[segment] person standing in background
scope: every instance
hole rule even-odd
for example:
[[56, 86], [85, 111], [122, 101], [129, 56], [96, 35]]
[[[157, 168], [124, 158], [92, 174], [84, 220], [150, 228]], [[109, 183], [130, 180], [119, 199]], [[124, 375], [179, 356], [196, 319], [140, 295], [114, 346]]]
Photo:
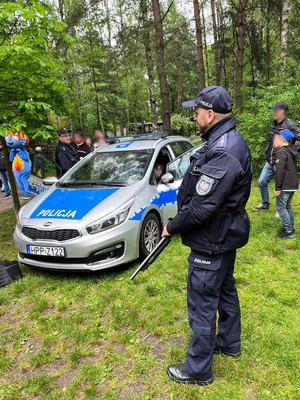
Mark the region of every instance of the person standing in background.
[[90, 150], [90, 152], [93, 152], [94, 151], [94, 147], [92, 141], [90, 137], [87, 137], [86, 139], [86, 143]]
[[65, 173], [79, 161], [79, 157], [76, 151], [70, 146], [71, 140], [71, 131], [64, 128], [61, 128], [58, 132], [59, 143], [58, 144], [55, 153], [55, 161], [61, 169], [62, 172], [61, 175], [65, 174]]
[[299, 186], [298, 184], [297, 167], [296, 158], [297, 160], [298, 147], [293, 143], [294, 135], [288, 128], [277, 132], [274, 137], [274, 145], [276, 149], [276, 163], [275, 186], [276, 208], [282, 223], [282, 231], [274, 237], [276, 238], [283, 239], [290, 239], [295, 237], [294, 220], [293, 209], [292, 211], [291, 203], [294, 195]]
[[90, 149], [83, 137], [83, 134], [81, 130], [76, 130], [74, 134], [74, 138], [70, 145], [77, 153], [80, 159], [83, 158], [90, 153], [91, 150]]
[[5, 162], [1, 140], [0, 142], [0, 176], [3, 186], [4, 186], [5, 194], [3, 198], [3, 199], [7, 199], [11, 197], [11, 194], [9, 182], [8, 175]]
[[287, 114], [289, 107], [285, 102], [280, 102], [269, 108], [273, 111], [273, 121], [271, 125], [269, 130], [269, 134], [268, 143], [265, 151], [266, 157], [266, 162], [261, 173], [259, 180], [259, 186], [262, 200], [261, 204], [252, 207], [253, 210], [258, 211], [268, 211], [270, 206], [269, 197], [268, 185], [275, 174], [275, 161], [276, 159], [274, 143], [274, 134], [280, 130], [288, 129], [292, 132], [296, 140], [300, 140], [300, 127], [295, 123], [288, 119]]
[[42, 154], [42, 150], [40, 146], [37, 146], [35, 149], [36, 152], [34, 158], [34, 174], [38, 176], [39, 170], [41, 174], [41, 178], [44, 179], [45, 177], [45, 168], [44, 168], [47, 163], [47, 158]]
[[103, 134], [100, 130], [95, 130], [94, 133], [94, 137], [96, 141], [96, 143], [94, 145], [95, 149], [96, 149], [103, 146], [107, 144], [105, 138]]

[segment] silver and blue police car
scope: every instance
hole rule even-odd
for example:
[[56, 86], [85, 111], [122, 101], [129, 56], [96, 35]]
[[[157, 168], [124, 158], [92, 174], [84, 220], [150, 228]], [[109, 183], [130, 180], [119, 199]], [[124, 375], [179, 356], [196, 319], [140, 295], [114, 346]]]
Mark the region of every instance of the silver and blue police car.
[[[118, 141], [100, 148], [83, 159], [58, 180], [54, 177], [44, 179], [44, 183], [52, 185], [21, 208], [17, 225], [14, 234], [14, 239], [19, 252], [19, 261], [24, 264], [40, 268], [63, 270], [100, 270], [126, 263], [147, 255], [156, 245], [160, 239], [162, 228], [169, 218], [176, 214], [177, 193], [184, 174], [189, 164], [190, 156], [197, 150], [187, 138], [176, 136], [159, 137], [150, 135], [138, 139]], [[154, 171], [155, 164], [160, 164], [163, 173], [159, 181]]]

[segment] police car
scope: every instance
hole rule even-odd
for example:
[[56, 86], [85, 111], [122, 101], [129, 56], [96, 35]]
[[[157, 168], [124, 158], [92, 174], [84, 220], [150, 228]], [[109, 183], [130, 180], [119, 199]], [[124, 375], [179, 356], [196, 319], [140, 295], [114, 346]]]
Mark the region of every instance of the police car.
[[[75, 270], [99, 270], [130, 262], [140, 257], [145, 257], [156, 245], [160, 239], [161, 232], [168, 219], [176, 214], [177, 193], [191, 156], [198, 148], [193, 146], [189, 139], [178, 136], [165, 136], [152, 134], [129, 138], [115, 138], [113, 143], [100, 148], [83, 159], [58, 180], [54, 177], [45, 178], [43, 182], [51, 186], [21, 208], [17, 225], [14, 234], [14, 239], [19, 252], [19, 261], [24, 264], [46, 269]], [[162, 176], [158, 179], [153, 169], [158, 163], [162, 169]]]

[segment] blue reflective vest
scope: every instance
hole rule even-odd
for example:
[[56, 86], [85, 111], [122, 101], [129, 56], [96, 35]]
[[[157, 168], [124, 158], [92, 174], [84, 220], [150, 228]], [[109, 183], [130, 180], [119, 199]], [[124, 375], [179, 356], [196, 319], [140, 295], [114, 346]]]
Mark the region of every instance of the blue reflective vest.
[[168, 223], [167, 229], [170, 234], [180, 233], [184, 244], [195, 250], [210, 254], [225, 252], [239, 248], [245, 245], [249, 238], [250, 222], [245, 207], [250, 194], [252, 170], [250, 150], [242, 137], [236, 129], [236, 121], [231, 117], [227, 117], [217, 123], [202, 135], [207, 141], [204, 146], [191, 157], [191, 163], [182, 182], [178, 195], [178, 212], [174, 219]]

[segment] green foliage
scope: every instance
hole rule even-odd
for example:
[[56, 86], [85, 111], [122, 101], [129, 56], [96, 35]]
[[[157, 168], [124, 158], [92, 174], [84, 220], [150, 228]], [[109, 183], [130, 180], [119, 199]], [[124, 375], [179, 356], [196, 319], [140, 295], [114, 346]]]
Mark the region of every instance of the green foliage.
[[190, 136], [195, 133], [195, 131], [197, 128], [195, 122], [191, 121], [188, 117], [183, 116], [180, 114], [175, 114], [171, 116], [171, 134], [174, 135]]
[[58, 58], [54, 57], [53, 50], [49, 44], [49, 40], [57, 39], [71, 41], [67, 35], [63, 35], [66, 25], [49, 14], [49, 6], [37, 0], [25, 1], [18, 0], [13, 2], [1, 2], [0, 7], [0, 74], [1, 78], [0, 93], [0, 134], [4, 135], [10, 127], [21, 129], [30, 135], [38, 135], [46, 141], [51, 133], [52, 127], [49, 127], [47, 115], [51, 108], [63, 103], [62, 94], [65, 90], [65, 85], [62, 79], [61, 70], [65, 67]]
[[251, 96], [251, 88], [244, 88], [244, 106], [242, 111], [238, 110], [234, 114], [236, 118], [240, 123], [238, 128], [250, 148], [253, 160], [254, 171], [255, 175], [258, 175], [262, 166], [265, 162], [265, 155], [264, 151], [268, 140], [268, 131], [270, 124], [272, 121], [272, 114], [269, 107], [280, 101], [286, 101], [290, 109], [288, 117], [298, 124], [300, 123], [300, 106], [297, 100], [299, 88], [291, 85], [286, 87], [284, 91], [279, 86], [269, 86], [267, 91], [265, 88], [258, 88], [255, 92], [255, 97]]

